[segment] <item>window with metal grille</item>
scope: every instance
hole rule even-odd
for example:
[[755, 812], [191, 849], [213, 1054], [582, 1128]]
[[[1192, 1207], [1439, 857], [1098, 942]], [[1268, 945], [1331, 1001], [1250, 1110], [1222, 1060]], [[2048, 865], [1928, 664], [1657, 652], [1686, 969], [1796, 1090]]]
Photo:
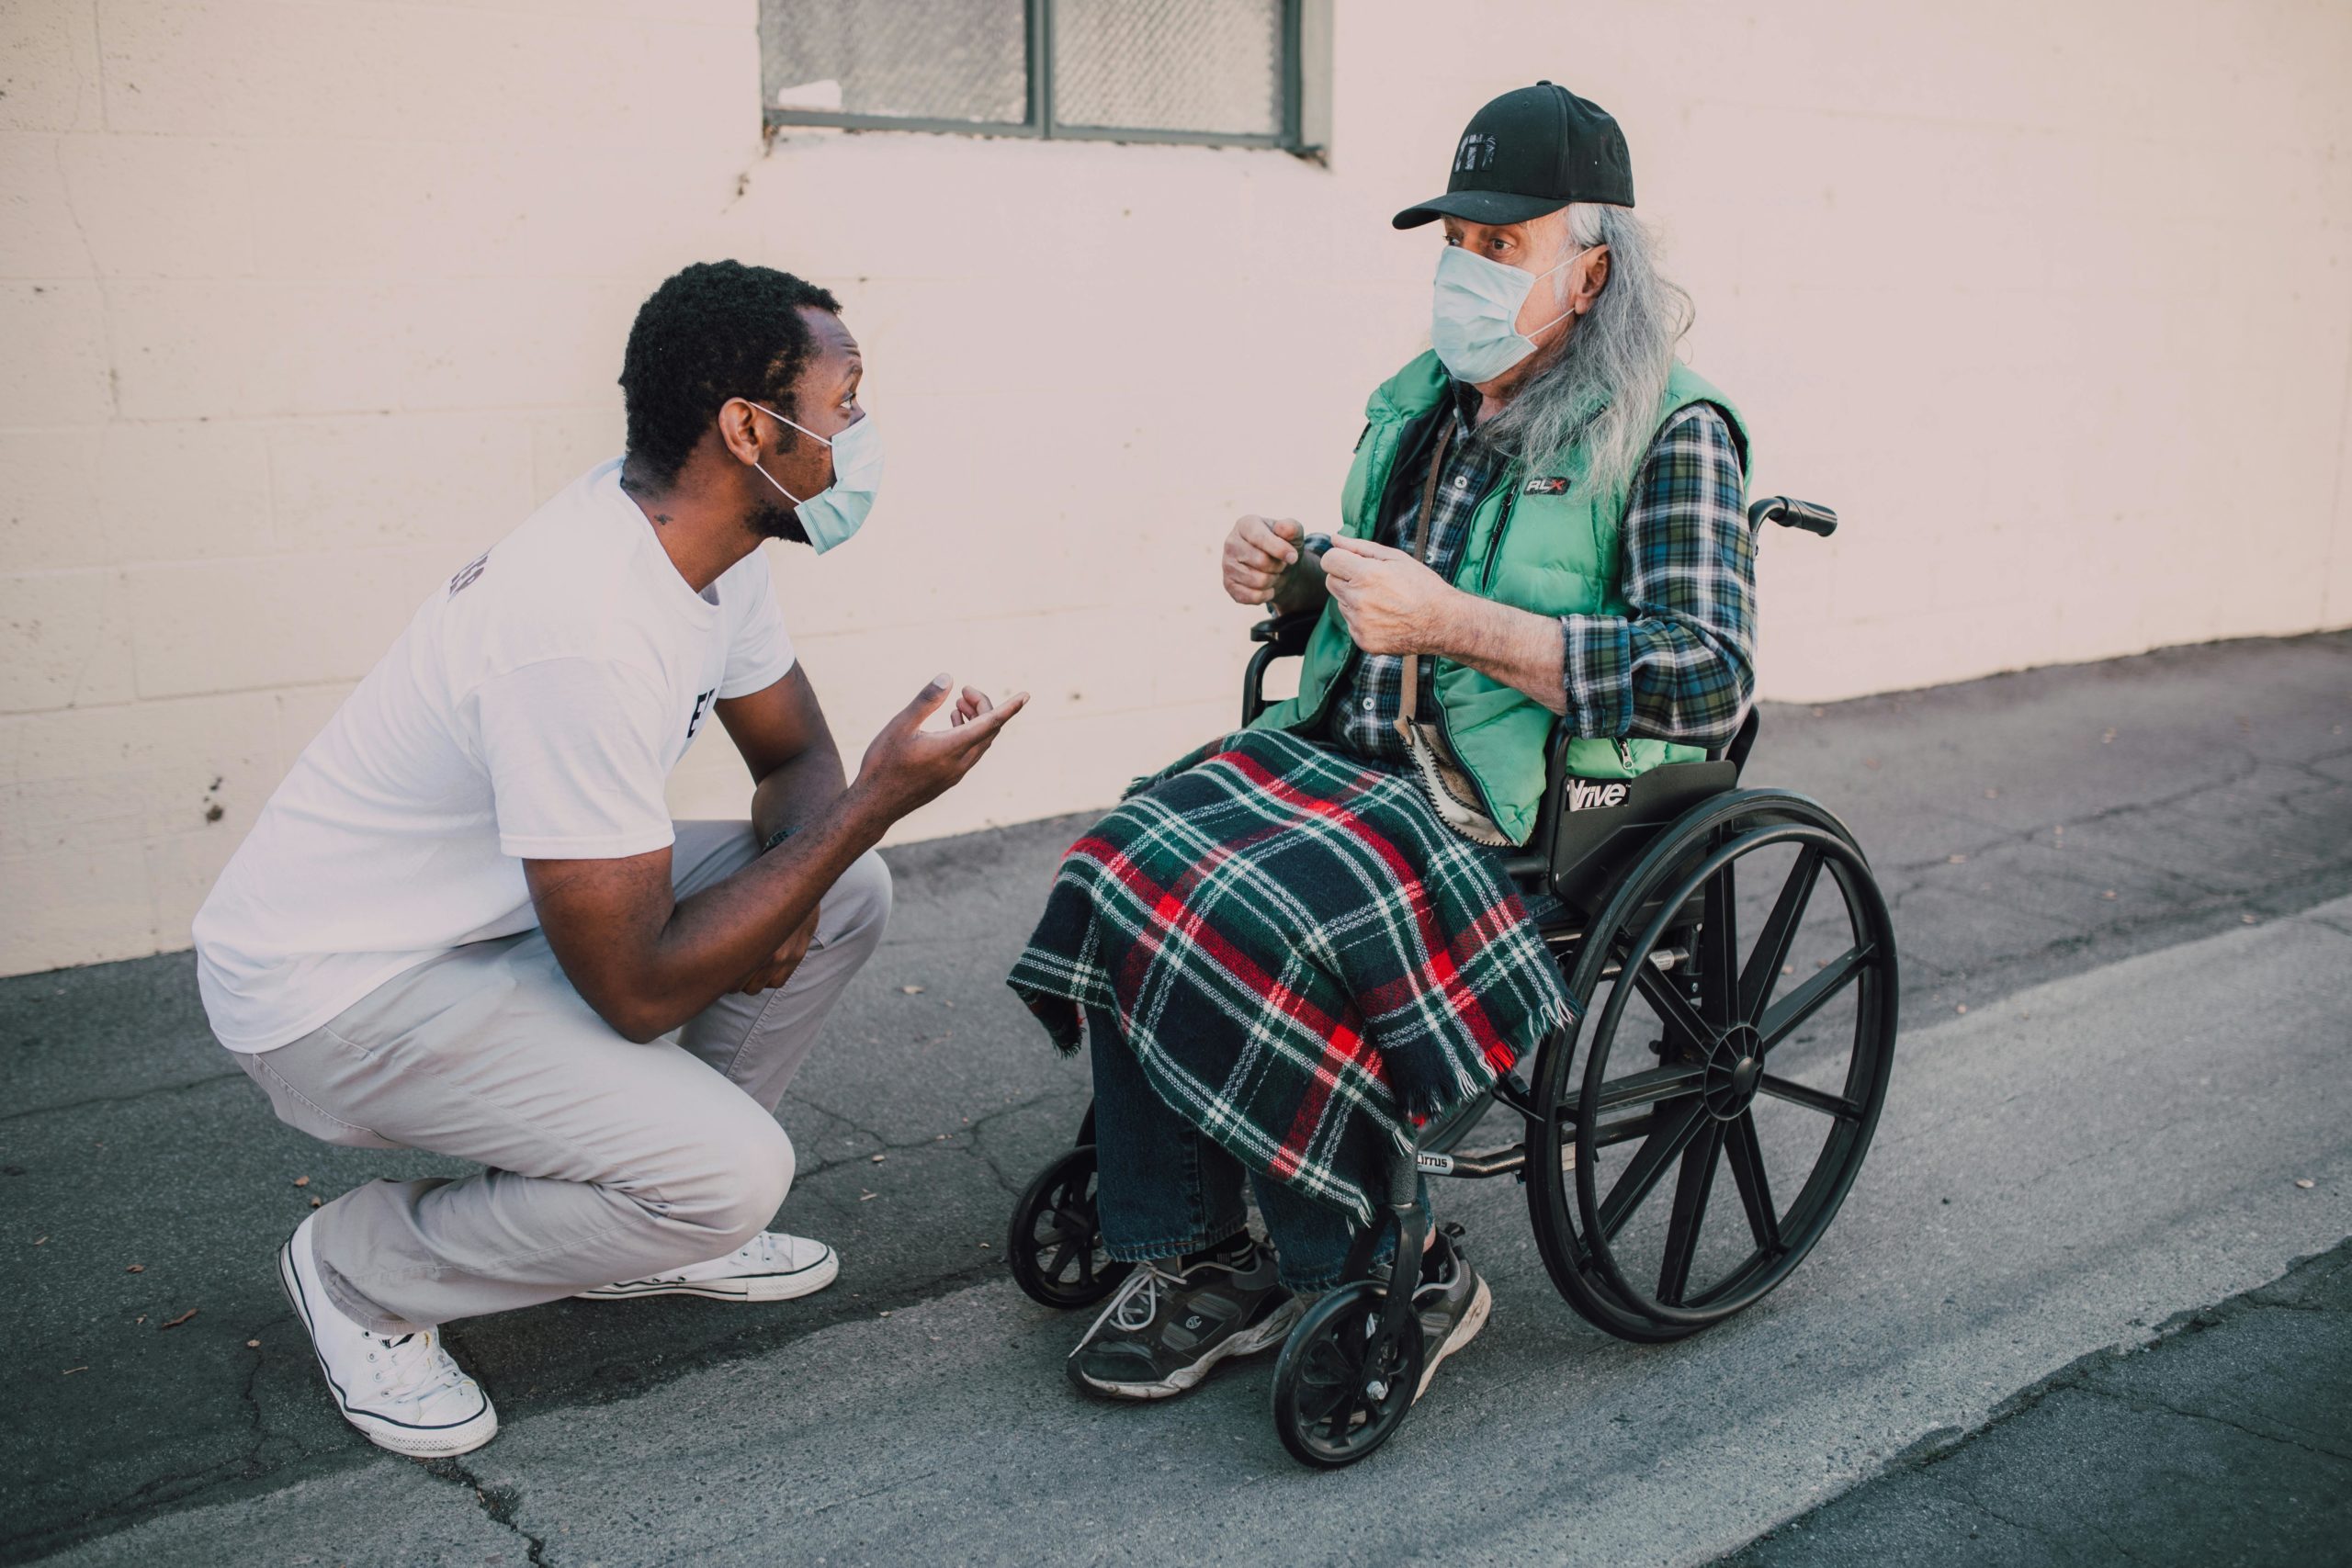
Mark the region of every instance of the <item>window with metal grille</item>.
[[1308, 56], [1328, 57], [1329, 0], [760, 0], [760, 28], [765, 117], [768, 124], [956, 132], [1001, 136], [1204, 143], [1317, 151]]

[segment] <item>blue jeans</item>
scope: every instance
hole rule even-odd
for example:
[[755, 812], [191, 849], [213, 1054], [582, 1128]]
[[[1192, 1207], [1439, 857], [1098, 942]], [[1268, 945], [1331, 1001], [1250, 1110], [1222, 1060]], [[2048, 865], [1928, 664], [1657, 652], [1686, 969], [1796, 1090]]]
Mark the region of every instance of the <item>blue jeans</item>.
[[[1241, 1232], [1247, 1224], [1242, 1192], [1246, 1179], [1256, 1198], [1284, 1286], [1298, 1293], [1327, 1290], [1340, 1281], [1355, 1229], [1351, 1216], [1249, 1169], [1164, 1102], [1123, 1040], [1113, 1014], [1089, 1008], [1086, 1025], [1092, 1064], [1100, 1218], [1104, 1244], [1113, 1258], [1131, 1262], [1171, 1258], [1214, 1247]], [[1381, 1242], [1380, 1258], [1393, 1250], [1393, 1235]]]

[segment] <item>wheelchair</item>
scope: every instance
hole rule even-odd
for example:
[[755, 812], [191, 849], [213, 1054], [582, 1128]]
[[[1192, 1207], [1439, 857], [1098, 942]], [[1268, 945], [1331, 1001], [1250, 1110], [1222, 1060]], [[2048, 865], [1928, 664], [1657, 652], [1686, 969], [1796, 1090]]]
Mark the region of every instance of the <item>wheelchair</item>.
[[[1627, 1341], [1655, 1345], [1689, 1337], [1751, 1305], [1789, 1278], [1826, 1231], [1860, 1168], [1886, 1095], [1897, 1028], [1897, 953], [1886, 906], [1859, 843], [1834, 814], [1803, 795], [1739, 784], [1759, 722], [1752, 707], [1731, 743], [1708, 760], [1661, 765], [1630, 781], [1582, 781], [1566, 772], [1566, 737], [1555, 738], [1539, 827], [1506, 868], [1524, 895], [1551, 894], [1538, 925], [1578, 1011], [1487, 1094], [1419, 1128], [1416, 1151], [1394, 1162], [1378, 1220], [1357, 1235], [1342, 1283], [1313, 1305], [1287, 1338], [1274, 1375], [1274, 1425], [1287, 1450], [1308, 1467], [1335, 1468], [1359, 1461], [1392, 1437], [1417, 1397], [1426, 1348], [1409, 1289], [1393, 1289], [1374, 1259], [1382, 1235], [1395, 1234], [1396, 1258], [1418, 1258], [1429, 1219], [1415, 1199], [1423, 1176], [1521, 1181], [1544, 1265], [1563, 1297], [1593, 1325]], [[1037, 1303], [1067, 1310], [1100, 1302], [1127, 1274], [1099, 1242], [1092, 1108], [1070, 1149], [1033, 1179], [1012, 1213], [1007, 1255], [1020, 1287]], [[1261, 621], [1244, 682], [1244, 723], [1263, 711], [1262, 679], [1274, 660], [1304, 652], [1313, 612]], [[1751, 531], [1773, 522], [1828, 536], [1838, 523], [1830, 509], [1775, 495], [1748, 508]], [[1470, 1147], [1490, 1111], [1516, 1131], [1516, 1140]], [[1719, 1201], [1725, 1167], [1736, 1202]], [[1836, 897], [1815, 897], [1826, 875]]]

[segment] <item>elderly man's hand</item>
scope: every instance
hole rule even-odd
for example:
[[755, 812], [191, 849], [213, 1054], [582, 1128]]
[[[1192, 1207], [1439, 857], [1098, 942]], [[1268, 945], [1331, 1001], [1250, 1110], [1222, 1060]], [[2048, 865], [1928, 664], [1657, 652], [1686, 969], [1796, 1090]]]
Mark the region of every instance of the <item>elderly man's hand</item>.
[[1465, 596], [1406, 552], [1365, 539], [1336, 536], [1322, 563], [1329, 588], [1359, 649], [1374, 654], [1429, 654], [1445, 651], [1458, 608]]
[[1225, 542], [1221, 558], [1223, 585], [1229, 597], [1242, 605], [1264, 605], [1274, 602], [1283, 589], [1286, 574], [1300, 562], [1305, 530], [1297, 521], [1246, 515], [1237, 521]]

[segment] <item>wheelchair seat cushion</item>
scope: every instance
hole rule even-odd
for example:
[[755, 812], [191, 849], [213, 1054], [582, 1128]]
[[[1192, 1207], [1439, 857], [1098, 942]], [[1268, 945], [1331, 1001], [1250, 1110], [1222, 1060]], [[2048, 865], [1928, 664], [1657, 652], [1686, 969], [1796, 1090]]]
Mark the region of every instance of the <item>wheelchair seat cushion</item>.
[[1083, 1009], [1112, 1011], [1157, 1093], [1248, 1166], [1369, 1221], [1398, 1152], [1413, 1148], [1413, 1123], [1481, 1093], [1571, 1012], [1565, 983], [1498, 857], [1448, 831], [1412, 781], [1289, 733], [1254, 729], [1211, 743], [1141, 785], [1065, 855], [1037, 927], [1008, 981], [1065, 1050], [1081, 1043]]

